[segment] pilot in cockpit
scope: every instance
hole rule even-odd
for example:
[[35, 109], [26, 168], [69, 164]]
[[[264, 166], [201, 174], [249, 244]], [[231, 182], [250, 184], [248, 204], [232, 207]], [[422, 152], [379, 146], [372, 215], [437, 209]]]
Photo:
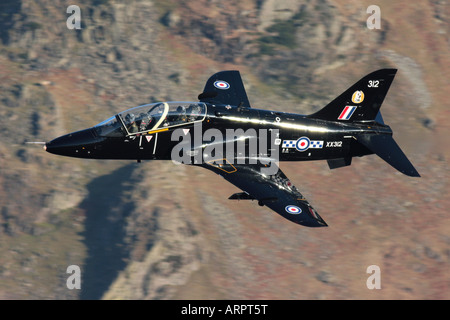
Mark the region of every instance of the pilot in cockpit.
[[135, 115], [132, 113], [130, 113], [126, 115], [125, 119], [127, 124], [127, 128], [129, 133], [133, 133], [138, 132], [138, 128], [136, 123], [135, 120]]
[[190, 121], [193, 121], [198, 120], [201, 114], [201, 110], [200, 106], [193, 104], [192, 103], [189, 107], [189, 109], [191, 109], [190, 117]]
[[150, 129], [152, 124], [152, 118], [149, 114], [143, 113], [142, 114], [141, 112], [140, 117], [139, 131], [144, 131]]
[[186, 114], [186, 108], [183, 106], [178, 106], [176, 110], [177, 118], [177, 122], [179, 123], [183, 123], [187, 121]]

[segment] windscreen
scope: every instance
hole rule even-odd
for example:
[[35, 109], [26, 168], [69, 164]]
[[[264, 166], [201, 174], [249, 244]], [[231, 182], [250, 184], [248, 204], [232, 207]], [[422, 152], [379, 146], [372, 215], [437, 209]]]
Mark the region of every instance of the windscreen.
[[122, 124], [120, 123], [116, 117], [117, 116], [114, 116], [102, 122], [95, 126], [94, 127], [94, 128], [99, 136], [116, 137], [121, 137], [125, 135]]

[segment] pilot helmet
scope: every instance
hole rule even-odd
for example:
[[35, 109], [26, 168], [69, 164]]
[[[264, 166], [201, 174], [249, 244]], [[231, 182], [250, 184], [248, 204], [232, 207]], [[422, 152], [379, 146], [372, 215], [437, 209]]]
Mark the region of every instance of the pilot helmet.
[[127, 114], [126, 118], [127, 122], [132, 123], [135, 121], [135, 115], [132, 113], [128, 113], [130, 114]]
[[200, 107], [197, 105], [192, 105], [192, 114], [193, 114], [197, 115], [201, 113]]

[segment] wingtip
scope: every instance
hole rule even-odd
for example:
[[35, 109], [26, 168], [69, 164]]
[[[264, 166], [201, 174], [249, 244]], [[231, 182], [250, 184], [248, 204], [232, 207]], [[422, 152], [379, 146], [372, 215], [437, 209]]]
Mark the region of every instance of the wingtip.
[[413, 166], [412, 168], [409, 169], [411, 170], [404, 171], [400, 171], [404, 174], [411, 177], [421, 177], [421, 176], [418, 172]]
[[328, 227], [328, 225], [323, 219], [320, 221], [318, 221], [318, 223], [317, 227]]

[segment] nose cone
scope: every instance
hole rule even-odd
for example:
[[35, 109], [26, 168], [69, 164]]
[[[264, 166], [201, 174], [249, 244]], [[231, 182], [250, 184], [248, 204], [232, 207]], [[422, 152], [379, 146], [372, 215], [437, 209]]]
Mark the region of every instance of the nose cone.
[[46, 143], [44, 148], [47, 152], [55, 154], [60, 155], [75, 157], [90, 157], [93, 147], [98, 140], [92, 128], [87, 129], [71, 133], [57, 138], [51, 141]]

